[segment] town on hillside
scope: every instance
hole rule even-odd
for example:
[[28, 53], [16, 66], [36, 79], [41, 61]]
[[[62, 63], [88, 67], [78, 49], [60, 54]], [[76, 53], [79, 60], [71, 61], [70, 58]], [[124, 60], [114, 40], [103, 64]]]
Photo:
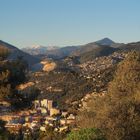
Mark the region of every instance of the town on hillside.
[[55, 131], [60, 133], [69, 131], [69, 129], [74, 128], [76, 124], [76, 116], [73, 114], [68, 113], [67, 111], [63, 111], [58, 108], [56, 103], [52, 100], [44, 99], [39, 99], [34, 101], [33, 100], [33, 105], [32, 109], [24, 111], [12, 112], [11, 113], [11, 108], [7, 102], [3, 101], [0, 102], [0, 107], [1, 111], [0, 116], [0, 120], [6, 121], [7, 122], [5, 126], [7, 129], [8, 130], [12, 133], [18, 134], [20, 131], [21, 130], [25, 137], [26, 137], [32, 133], [33, 135], [36, 131], [40, 131], [44, 132], [46, 131], [46, 127], [49, 126], [53, 128], [54, 130]]

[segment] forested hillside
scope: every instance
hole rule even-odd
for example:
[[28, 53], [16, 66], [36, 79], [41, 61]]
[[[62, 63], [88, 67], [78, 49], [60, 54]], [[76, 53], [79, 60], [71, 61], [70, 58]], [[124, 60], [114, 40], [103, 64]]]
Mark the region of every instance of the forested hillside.
[[0, 41], [0, 48], [2, 48], [6, 49], [10, 52], [7, 58], [9, 60], [15, 60], [20, 57], [22, 57], [24, 61], [25, 60], [27, 62], [29, 67], [34, 64], [38, 63], [40, 60], [41, 59], [36, 58], [36, 57], [22, 51], [16, 47], [12, 45], [1, 40]]
[[17, 89], [16, 91], [16, 86], [26, 81], [27, 79], [26, 74], [28, 69], [28, 65], [27, 65], [26, 61], [25, 61], [21, 58], [20, 57], [16, 60], [10, 61], [6, 60], [6, 59], [10, 53], [8, 49], [4, 48], [0, 48], [0, 100], [2, 101], [4, 100], [8, 102], [16, 108], [18, 108], [26, 106], [25, 101], [26, 103], [27, 99], [24, 99], [20, 94], [19, 96]]
[[140, 117], [140, 113], [139, 109], [140, 103], [140, 53], [134, 51], [129, 53], [125, 60], [121, 62], [118, 66], [113, 80], [110, 84], [108, 88], [108, 94], [102, 97], [99, 97], [91, 99], [87, 104], [88, 108], [88, 111], [83, 111], [79, 113], [79, 126], [83, 128], [96, 128], [100, 129], [104, 136], [107, 140], [139, 140], [140, 136], [140, 127], [139, 129], [140, 121], [139, 123]]

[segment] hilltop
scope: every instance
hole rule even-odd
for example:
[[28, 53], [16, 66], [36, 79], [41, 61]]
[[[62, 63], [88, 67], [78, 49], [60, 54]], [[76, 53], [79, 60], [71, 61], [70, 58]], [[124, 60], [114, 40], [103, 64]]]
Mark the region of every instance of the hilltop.
[[10, 52], [8, 58], [6, 59], [11, 60], [15, 60], [20, 57], [22, 57], [28, 64], [30, 66], [39, 62], [40, 60], [36, 57], [24, 52], [16, 47], [10, 44], [0, 40], [0, 47], [5, 48], [7, 48], [9, 51]]
[[[63, 59], [69, 56], [77, 56], [81, 57], [80, 56], [85, 54], [86, 56], [86, 53], [92, 51], [96, 58], [96, 52], [96, 50], [98, 54], [100, 50], [101, 51], [100, 55], [97, 55], [97, 56], [101, 56], [109, 54], [112, 52], [114, 52], [115, 50], [114, 48], [120, 47], [119, 46], [123, 44], [117, 43], [108, 38], [103, 38], [103, 39], [93, 42], [83, 45], [73, 46], [57, 47], [53, 46], [47, 47], [41, 46], [39, 45], [27, 48], [23, 48], [22, 51], [23, 51], [40, 58], [52, 58], [54, 60], [58, 60]], [[107, 51], [105, 52], [107, 53], [102, 53], [102, 48], [104, 52]], [[112, 50], [114, 49], [114, 51]]]

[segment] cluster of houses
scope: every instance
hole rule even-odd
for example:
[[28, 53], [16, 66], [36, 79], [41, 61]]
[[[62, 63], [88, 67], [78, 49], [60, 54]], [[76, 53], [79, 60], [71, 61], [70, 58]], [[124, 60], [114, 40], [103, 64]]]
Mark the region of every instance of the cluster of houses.
[[127, 55], [128, 54], [117, 52], [114, 53], [108, 56], [99, 57], [94, 59], [94, 60], [86, 62], [80, 65], [79, 66], [81, 70], [81, 76], [86, 78], [87, 79], [91, 81], [93, 81], [94, 85], [94, 90], [92, 91], [99, 92], [106, 90], [106, 85], [105, 85], [108, 81], [109, 78], [107, 80], [106, 76], [107, 77], [111, 77], [109, 76], [113, 69], [115, 65], [119, 63], [120, 61], [124, 60], [124, 59]]
[[87, 79], [89, 79], [93, 77], [95, 75], [92, 75], [96, 72], [97, 74], [101, 73], [99, 72], [102, 71], [110, 67], [111, 67], [116, 64], [123, 60], [124, 60], [124, 59], [127, 55], [128, 54], [117, 52], [113, 53], [113, 54], [108, 56], [98, 57], [91, 61], [86, 62], [80, 65], [79, 65], [83, 73], [81, 74], [84, 74]]
[[94, 77], [95, 79], [97, 76], [96, 74], [96, 77], [94, 75], [94, 73], [98, 74], [99, 76], [100, 72], [100, 71], [104, 71], [106, 69], [111, 67], [121, 61], [126, 57], [126, 54], [122, 53], [120, 53], [114, 52], [116, 53], [111, 54], [113, 55], [100, 57], [93, 59], [95, 60], [89, 61], [87, 62], [80, 65], [79, 65], [82, 71], [82, 75], [88, 79], [92, 78], [94, 81]]
[[6, 101], [0, 100], [0, 115], [4, 113], [5, 112], [10, 112], [11, 110], [11, 106], [10, 108], [11, 104]]
[[33, 109], [19, 112], [7, 114], [0, 115], [0, 119], [6, 121], [7, 123], [5, 127], [12, 133], [19, 133], [19, 131], [24, 130], [24, 133], [27, 134], [30, 132], [34, 133], [34, 132], [38, 131], [42, 131], [44, 132], [46, 131], [48, 126], [51, 127], [56, 131], [62, 133], [60, 132], [65, 132], [69, 130], [70, 128], [75, 126], [76, 124], [76, 119], [75, 115], [71, 114], [66, 111], [61, 111], [63, 110], [58, 109], [57, 104], [51, 100], [45, 99], [38, 99], [40, 100], [35, 100], [33, 103], [34, 106]]

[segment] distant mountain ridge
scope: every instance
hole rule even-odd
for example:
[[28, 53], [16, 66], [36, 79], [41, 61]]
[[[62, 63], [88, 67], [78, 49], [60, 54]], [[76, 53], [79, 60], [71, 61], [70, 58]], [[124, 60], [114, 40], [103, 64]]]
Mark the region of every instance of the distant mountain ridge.
[[[61, 47], [63, 48], [53, 46], [49, 47], [39, 46], [41, 45], [33, 46], [31, 47], [33, 48], [28, 48], [27, 53], [10, 44], [0, 40], [0, 47], [8, 48], [10, 50], [10, 54], [8, 57], [9, 60], [15, 60], [19, 57], [21, 56], [28, 63], [30, 68], [35, 64], [41, 63], [40, 62], [40, 60], [42, 60], [50, 58], [54, 60], [58, 60], [63, 59], [69, 57], [73, 59], [72, 61], [79, 63], [84, 63], [88, 61], [91, 61], [97, 57], [107, 56], [113, 53], [114, 52], [118, 51], [122, 52], [127, 51], [136, 50], [140, 51], [140, 42], [137, 42], [125, 44], [121, 43], [117, 43], [108, 38], [104, 38], [104, 39], [94, 42], [83, 45], [75, 46], [71, 46]], [[35, 55], [30, 55], [33, 53]]]
[[135, 50], [140, 51], [140, 42], [134, 42], [132, 43], [124, 44], [118, 47], [120, 49], [123, 51], [128, 51]]
[[[101, 56], [108, 55], [113, 52], [119, 50], [123, 51], [126, 50], [131, 50], [136, 49], [134, 50], [139, 50], [139, 46], [138, 43], [128, 43], [130, 44], [117, 43], [108, 38], [103, 38], [103, 39], [93, 42], [84, 45], [74, 46], [59, 47], [49, 48], [48, 46], [48, 48], [41, 46], [36, 46], [33, 48], [29, 49], [29, 48], [25, 51], [24, 49], [22, 50], [28, 53], [35, 55], [36, 55], [40, 58], [53, 58], [51, 59], [57, 60], [62, 59], [66, 57], [76, 57], [82, 60], [82, 61], [87, 60], [88, 60]], [[42, 56], [43, 54], [43, 57]]]
[[10, 52], [9, 56], [8, 57], [9, 60], [15, 60], [19, 57], [23, 57], [23, 58], [28, 64], [30, 66], [39, 62], [40, 60], [34, 56], [31, 55], [22, 51], [16, 47], [12, 45], [1, 40], [0, 41], [0, 47], [7, 48]]
[[[93, 49], [84, 53], [81, 53], [79, 56], [79, 60], [82, 64], [83, 63], [87, 61], [91, 61], [95, 59], [97, 57], [107, 56], [112, 54], [113, 53], [118, 51], [118, 54], [120, 51], [120, 53], [132, 51], [133, 50], [140, 51], [140, 42], [128, 43], [129, 44], [117, 43], [112, 42], [111, 41], [110, 46], [100, 45], [99, 46], [95, 46], [95, 44], [93, 43], [87, 44], [85, 47], [86, 49], [89, 48], [90, 45], [90, 48], [94, 48]], [[101, 39], [101, 45], [102, 44], [103, 44], [102, 41]], [[98, 42], [99, 44], [100, 42], [100, 41]]]
[[61, 59], [69, 55], [76, 50], [77, 50], [77, 46], [68, 46], [64, 47], [48, 46], [49, 47], [39, 46], [39, 44], [36, 48], [36, 46], [34, 47], [22, 48], [22, 52], [23, 51], [32, 55], [38, 56], [42, 55], [46, 55], [44, 56], [55, 59]]
[[78, 50], [73, 53], [72, 54], [72, 55], [79, 56], [87, 52], [93, 51], [98, 49], [96, 48], [100, 48], [101, 50], [101, 47], [104, 48], [108, 46], [110, 46], [111, 47], [114, 43], [115, 45], [115, 42], [108, 38], [104, 38], [98, 41], [92, 42], [81, 46], [77, 49]]
[[59, 48], [55, 46], [46, 46], [36, 45], [32, 45], [34, 46], [23, 48], [22, 47], [22, 51], [23, 51], [32, 55], [35, 55], [46, 54], [47, 52], [48, 51], [54, 50]]
[[33, 55], [45, 55], [50, 58], [56, 59], [60, 59], [64, 58], [68, 56], [76, 56], [80, 55], [89, 51], [91, 51], [95, 48], [99, 47], [100, 46], [110, 46], [115, 44], [115, 42], [108, 38], [104, 38], [100, 40], [95, 42], [89, 43], [85, 45], [74, 46], [58, 47], [48, 47], [40, 46], [40, 45], [28, 48], [24, 48], [22, 49], [23, 51]]
[[113, 44], [115, 44], [115, 42], [108, 38], [104, 38], [100, 40], [95, 42], [95, 43], [99, 45], [110, 46]]
[[53, 50], [47, 51], [46, 55], [51, 58], [56, 59], [62, 59], [70, 55], [72, 55], [70, 54], [74, 52], [79, 48], [76, 46], [66, 46], [68, 47], [64, 47]]

